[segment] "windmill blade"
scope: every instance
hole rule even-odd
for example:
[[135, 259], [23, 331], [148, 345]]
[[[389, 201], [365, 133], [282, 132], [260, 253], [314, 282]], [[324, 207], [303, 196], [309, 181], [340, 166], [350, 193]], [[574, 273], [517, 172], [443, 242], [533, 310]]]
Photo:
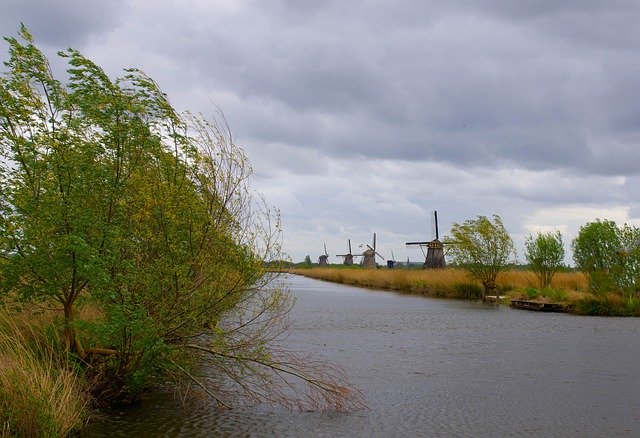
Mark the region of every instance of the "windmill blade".
[[349, 238], [348, 241], [349, 254], [352, 254], [351, 242]]
[[394, 250], [391, 250], [392, 258], [391, 260], [395, 261], [395, 257], [393, 251]]
[[376, 233], [374, 233], [373, 236], [373, 249], [375, 253], [376, 245]]
[[372, 251], [373, 251], [375, 255], [377, 255], [381, 258], [386, 261], [386, 259], [373, 248], [371, 246], [367, 245], [367, 248]]
[[327, 251], [326, 244], [324, 244], [324, 253], [328, 258], [328, 253]]
[[410, 246], [411, 245], [417, 245], [421, 246], [426, 245], [430, 242], [424, 241], [421, 241], [417, 242], [408, 242], [404, 245]]

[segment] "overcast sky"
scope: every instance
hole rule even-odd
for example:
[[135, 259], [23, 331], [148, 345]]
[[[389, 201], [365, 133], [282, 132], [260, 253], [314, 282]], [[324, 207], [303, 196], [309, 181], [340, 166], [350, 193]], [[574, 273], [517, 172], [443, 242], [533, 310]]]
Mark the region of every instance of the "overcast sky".
[[[422, 260], [419, 249], [404, 246], [406, 241], [432, 239], [429, 212], [438, 210], [441, 238], [453, 223], [483, 215], [499, 214], [519, 247], [519, 260], [523, 262], [522, 244], [528, 233], [556, 228], [562, 232], [570, 261], [570, 243], [581, 225], [599, 218], [640, 225], [640, 1], [541, 0], [432, 1], [424, 0], [366, 1], [333, 0], [2, 0], [0, 32], [14, 37], [22, 21], [48, 55], [72, 46], [116, 77], [127, 67], [139, 67], [159, 83], [177, 108], [214, 115], [219, 104], [254, 168], [253, 186], [282, 212], [285, 250], [295, 262], [309, 254], [315, 262], [326, 244], [332, 262], [337, 263], [350, 238], [356, 252], [359, 243], [369, 243], [376, 231], [379, 253], [388, 258]], [[4, 43], [0, 58], [8, 57]]]

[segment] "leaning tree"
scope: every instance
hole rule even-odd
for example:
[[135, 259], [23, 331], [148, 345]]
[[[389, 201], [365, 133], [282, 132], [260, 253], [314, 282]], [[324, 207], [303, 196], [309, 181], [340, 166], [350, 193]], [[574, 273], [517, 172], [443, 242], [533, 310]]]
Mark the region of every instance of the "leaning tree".
[[[96, 380], [95, 386], [103, 399], [136, 393], [160, 374], [187, 377], [222, 404], [230, 404], [229, 388], [235, 388], [252, 402], [310, 403], [315, 406], [343, 409], [360, 403], [357, 392], [346, 386], [339, 369], [298, 357], [276, 344], [292, 302], [264, 266], [281, 258], [279, 215], [250, 189], [251, 166], [221, 116], [210, 122], [199, 116], [177, 113], [155, 82], [139, 70], [131, 69], [114, 81], [98, 66], [74, 50], [58, 53], [69, 65], [65, 84], [54, 77], [48, 61], [23, 25], [17, 38], [7, 38], [10, 53], [0, 84], [0, 264], [3, 295], [29, 303], [40, 302], [57, 305], [63, 315], [61, 333], [67, 349]], [[207, 377], [197, 374], [204, 362], [209, 366]]]

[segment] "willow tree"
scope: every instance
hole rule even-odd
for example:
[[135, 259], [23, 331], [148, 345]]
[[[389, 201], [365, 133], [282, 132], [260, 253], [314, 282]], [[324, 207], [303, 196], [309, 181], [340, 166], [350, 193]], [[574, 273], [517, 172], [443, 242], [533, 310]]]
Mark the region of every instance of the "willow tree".
[[[189, 365], [197, 353], [251, 400], [291, 403], [291, 392], [282, 392], [273, 382], [282, 381], [315, 405], [344, 408], [359, 397], [345, 385], [338, 370], [319, 366], [273, 346], [291, 304], [263, 266], [272, 260], [281, 259], [279, 218], [250, 187], [251, 166], [222, 118], [210, 122], [198, 116], [177, 113], [154, 81], [134, 68], [112, 81], [99, 66], [72, 49], [58, 53], [69, 65], [67, 83], [55, 80], [47, 59], [35, 45], [27, 30], [22, 26], [18, 38], [7, 38], [10, 49], [7, 70], [0, 80], [0, 150], [3, 158], [0, 173], [0, 257], [4, 292], [25, 302], [42, 301], [57, 303], [64, 315], [62, 335], [69, 352], [75, 354], [96, 377], [96, 385], [102, 398], [134, 394], [159, 373], [187, 376], [224, 404], [223, 384], [199, 377]], [[293, 378], [308, 384], [309, 393], [289, 381]]]
[[553, 277], [562, 265], [565, 254], [561, 231], [557, 230], [554, 232], [538, 232], [535, 238], [530, 234], [525, 241], [525, 256], [532, 270], [537, 276], [542, 287], [548, 287], [551, 283]]
[[511, 256], [515, 254], [515, 248], [512, 240], [498, 215], [493, 215], [493, 222], [485, 216], [480, 215], [474, 220], [467, 220], [462, 224], [454, 223], [450, 231], [451, 235], [444, 239], [448, 244], [448, 251], [454, 262], [467, 270], [471, 277], [479, 281], [483, 286], [483, 298], [488, 294], [492, 294], [496, 288], [496, 280], [500, 272], [505, 269]]
[[597, 219], [596, 221], [588, 223], [581, 227], [577, 236], [572, 242], [573, 257], [577, 267], [589, 276], [589, 289], [595, 293], [617, 292], [635, 295], [640, 289], [640, 228], [625, 224], [620, 228], [614, 221]]

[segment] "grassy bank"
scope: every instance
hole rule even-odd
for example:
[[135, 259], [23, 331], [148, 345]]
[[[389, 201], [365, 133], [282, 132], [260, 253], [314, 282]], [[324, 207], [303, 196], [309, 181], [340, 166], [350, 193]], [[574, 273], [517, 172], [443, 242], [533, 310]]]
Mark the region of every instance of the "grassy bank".
[[[357, 268], [347, 269], [337, 267], [317, 268], [306, 269], [292, 269], [290, 272], [308, 277], [355, 286], [396, 291], [403, 293], [442, 298], [459, 299], [480, 299], [482, 294], [482, 287], [478, 282], [472, 281], [464, 270], [451, 268], [435, 270], [392, 269], [361, 269]], [[524, 270], [509, 270], [498, 277], [498, 292], [505, 297], [505, 303], [518, 299], [562, 303], [568, 305], [572, 313], [584, 315], [623, 316], [640, 316], [640, 297], [622, 297], [615, 293], [600, 295], [594, 295], [588, 292], [588, 281], [585, 275], [579, 272], [560, 272], [556, 274], [550, 287], [546, 288], [539, 288], [537, 278], [533, 272]]]
[[6, 308], [0, 308], [0, 436], [67, 436], [81, 428], [88, 417], [88, 397], [87, 385], [82, 376], [68, 366], [70, 362], [64, 351], [64, 347], [55, 341], [60, 338], [47, 331], [55, 325], [53, 312], [43, 311], [10, 311]]

